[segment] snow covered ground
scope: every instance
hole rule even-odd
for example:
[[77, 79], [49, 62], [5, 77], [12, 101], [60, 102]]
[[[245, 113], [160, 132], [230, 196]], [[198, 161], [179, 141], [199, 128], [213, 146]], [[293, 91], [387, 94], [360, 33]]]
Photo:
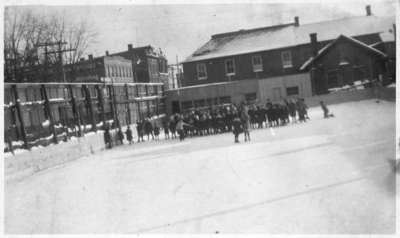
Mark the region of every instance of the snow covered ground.
[[323, 119], [321, 108], [312, 108], [309, 113], [312, 120], [304, 124], [295, 124], [280, 128], [256, 130], [251, 131], [252, 142], [233, 144], [233, 134], [227, 134], [188, 139], [183, 142], [171, 141], [150, 142], [124, 146], [65, 164], [59, 167], [40, 172], [21, 181], [10, 181], [5, 188], [5, 233], [242, 233], [246, 232], [279, 233], [395, 233], [395, 174], [392, 167], [395, 154], [395, 104], [391, 102], [368, 100], [328, 106], [336, 118]]

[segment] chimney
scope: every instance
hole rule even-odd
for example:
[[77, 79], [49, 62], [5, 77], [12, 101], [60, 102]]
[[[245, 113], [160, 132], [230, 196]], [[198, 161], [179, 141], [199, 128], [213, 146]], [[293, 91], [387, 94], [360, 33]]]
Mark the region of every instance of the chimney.
[[393, 30], [394, 38], [396, 41], [396, 24], [393, 24]]
[[105, 55], [108, 56], [109, 56], [109, 51], [105, 51]]
[[133, 45], [132, 44], [128, 44], [128, 51], [131, 51], [133, 49]]
[[314, 58], [318, 53], [318, 46], [317, 37], [317, 33], [311, 33], [309, 34], [311, 43], [312, 55]]
[[299, 18], [300, 17], [296, 16], [294, 18], [294, 26], [299, 26]]
[[89, 60], [93, 60], [93, 55], [91, 54], [89, 54], [88, 57]]
[[367, 16], [371, 16], [371, 7], [372, 6], [368, 5], [366, 7], [366, 14]]

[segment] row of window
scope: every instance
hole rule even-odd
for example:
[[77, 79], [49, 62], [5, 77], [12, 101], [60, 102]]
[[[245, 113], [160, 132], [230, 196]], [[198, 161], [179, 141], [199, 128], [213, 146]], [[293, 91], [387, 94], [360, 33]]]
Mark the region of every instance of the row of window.
[[106, 77], [133, 77], [133, 75], [132, 71], [130, 67], [119, 66], [113, 65], [107, 65], [105, 70], [107, 71], [105, 73]]
[[232, 102], [230, 96], [222, 96], [224, 97], [214, 98], [210, 98], [202, 99], [191, 101], [192, 100], [186, 101], [181, 102], [182, 110], [188, 110], [194, 108], [196, 108], [207, 107], [220, 104], [228, 104]]
[[[340, 83], [339, 77], [340, 78], [341, 78], [343, 82], [344, 78], [343, 71], [336, 69], [332, 70], [327, 71], [326, 75], [327, 85], [328, 88], [333, 88], [342, 86], [344, 85], [340, 85], [346, 82], [344, 82]], [[353, 67], [352, 78], [352, 82], [356, 81], [360, 81], [368, 79], [368, 77], [367, 70], [365, 66], [356, 66], [358, 67]]]
[[[291, 51], [282, 51], [281, 54], [282, 67], [284, 68], [288, 68], [293, 67], [292, 60]], [[262, 72], [263, 70], [263, 63], [261, 55], [253, 55], [251, 60], [252, 62], [253, 72]], [[225, 63], [225, 72], [226, 76], [232, 76], [236, 74], [236, 68], [234, 59], [226, 59], [224, 63]], [[205, 63], [198, 63], [196, 67], [197, 69], [197, 76], [198, 80], [206, 80], [208, 77], [207, 72], [207, 68]]]

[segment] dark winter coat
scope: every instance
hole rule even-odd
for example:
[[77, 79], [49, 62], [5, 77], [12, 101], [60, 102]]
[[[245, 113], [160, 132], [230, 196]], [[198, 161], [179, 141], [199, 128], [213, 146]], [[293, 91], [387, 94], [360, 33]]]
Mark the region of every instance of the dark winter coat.
[[132, 131], [129, 127], [126, 131], [126, 136], [128, 141], [132, 141], [133, 137], [132, 136]]
[[239, 117], [235, 117], [233, 120], [232, 124], [233, 128], [233, 133], [236, 134], [240, 134], [243, 130], [242, 126], [242, 122]]

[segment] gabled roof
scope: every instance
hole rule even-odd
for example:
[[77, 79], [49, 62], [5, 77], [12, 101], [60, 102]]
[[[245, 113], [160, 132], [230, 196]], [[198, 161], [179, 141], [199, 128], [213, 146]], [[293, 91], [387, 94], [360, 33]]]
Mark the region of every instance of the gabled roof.
[[257, 52], [306, 44], [310, 43], [310, 33], [317, 33], [318, 41], [334, 40], [337, 36], [341, 34], [349, 36], [357, 36], [377, 33], [385, 36], [385, 40], [391, 33], [390, 32], [395, 22], [395, 16], [386, 17], [368, 16], [363, 16], [306, 24], [296, 26], [293, 24], [285, 24], [276, 26], [259, 28], [238, 31], [215, 35], [205, 44], [198, 49], [183, 62], [201, 61], [202, 60], [223, 57]]
[[368, 51], [376, 55], [383, 57], [387, 57], [387, 55], [371, 46], [364, 43], [351, 37], [350, 37], [343, 35], [338, 36], [335, 40], [331, 42], [321, 49], [320, 49], [315, 57], [311, 57], [300, 67], [300, 71], [304, 70], [309, 66], [316, 60], [322, 57], [331, 48], [341, 40], [345, 40], [350, 42], [358, 46], [363, 48]]

